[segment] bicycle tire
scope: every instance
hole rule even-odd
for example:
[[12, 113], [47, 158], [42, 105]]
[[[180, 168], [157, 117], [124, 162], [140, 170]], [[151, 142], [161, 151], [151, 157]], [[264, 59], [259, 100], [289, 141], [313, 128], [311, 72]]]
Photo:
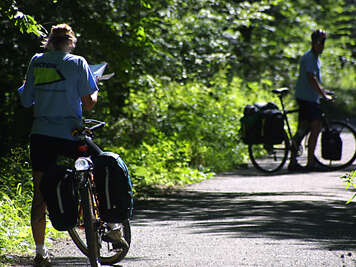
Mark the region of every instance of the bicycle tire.
[[[104, 247], [103, 244], [100, 248], [100, 263], [110, 265], [120, 262], [123, 258], [124, 259], [128, 252], [130, 248], [113, 251], [110, 251], [109, 244], [106, 244]], [[88, 256], [88, 249], [86, 244], [85, 235], [84, 231], [79, 224], [77, 226], [69, 230], [68, 232], [70, 236], [75, 244], [84, 255]], [[122, 226], [121, 229], [123, 236], [130, 246], [131, 240], [131, 229], [129, 220], [128, 219], [121, 223]]]
[[269, 145], [265, 144], [248, 144], [248, 150], [250, 159], [255, 168], [263, 172], [268, 173], [272, 173], [277, 171], [281, 169], [284, 165], [288, 158], [288, 154], [290, 149], [289, 143], [289, 139], [285, 131], [283, 131], [283, 139], [282, 143], [278, 144]]
[[334, 170], [343, 169], [351, 165], [355, 161], [356, 157], [356, 131], [351, 125], [346, 122], [342, 121], [330, 121], [329, 124], [329, 129], [335, 129], [339, 132], [342, 143], [342, 153], [341, 160], [333, 161], [335, 160], [327, 160], [322, 158], [322, 152], [321, 137], [319, 137], [317, 143], [314, 155], [317, 162], [321, 165], [329, 169], [330, 170]]
[[96, 218], [94, 212], [94, 205], [91, 192], [90, 187], [87, 187], [80, 190], [80, 194], [82, 202], [85, 233], [86, 240], [88, 251], [87, 257], [89, 258], [90, 263], [92, 267], [96, 267], [101, 266], [100, 262], [99, 245], [99, 236], [97, 230], [97, 225]]

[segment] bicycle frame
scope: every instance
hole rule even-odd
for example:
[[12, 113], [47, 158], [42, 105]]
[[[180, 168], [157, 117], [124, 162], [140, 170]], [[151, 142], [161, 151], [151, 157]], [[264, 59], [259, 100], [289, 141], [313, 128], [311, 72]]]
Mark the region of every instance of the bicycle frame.
[[289, 138], [291, 140], [293, 136], [292, 134], [290, 125], [288, 119], [288, 114], [295, 113], [299, 112], [299, 109], [290, 110], [286, 110], [285, 107], [283, 100], [284, 95], [283, 94], [279, 94], [278, 97], [282, 107], [282, 111], [284, 120], [286, 122]]
[[[298, 113], [300, 108], [291, 110], [286, 110], [285, 107], [284, 103], [283, 98], [286, 94], [287, 93], [279, 93], [278, 96], [282, 109], [282, 111], [283, 117], [287, 127], [287, 131], [289, 139], [290, 140], [292, 140], [293, 136], [289, 122], [287, 114]], [[329, 122], [326, 116], [325, 117], [325, 113], [322, 113], [322, 124], [325, 129], [329, 129]], [[304, 134], [304, 136], [308, 134], [309, 133], [309, 129], [308, 128]]]

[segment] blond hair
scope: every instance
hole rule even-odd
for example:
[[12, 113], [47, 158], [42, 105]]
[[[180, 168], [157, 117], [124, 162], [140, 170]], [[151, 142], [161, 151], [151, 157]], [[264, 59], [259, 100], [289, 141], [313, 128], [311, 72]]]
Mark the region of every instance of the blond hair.
[[43, 47], [47, 49], [54, 50], [59, 50], [68, 51], [72, 50], [75, 46], [77, 39], [72, 29], [69, 25], [65, 24], [60, 24], [58, 25], [52, 26], [51, 31], [49, 35], [45, 40], [43, 43]]

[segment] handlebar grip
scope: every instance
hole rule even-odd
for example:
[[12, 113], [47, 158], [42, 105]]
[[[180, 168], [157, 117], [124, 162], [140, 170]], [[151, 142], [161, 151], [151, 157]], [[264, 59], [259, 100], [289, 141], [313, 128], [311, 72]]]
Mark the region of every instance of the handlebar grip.
[[90, 128], [89, 127], [90, 131], [92, 131], [96, 129], [104, 127], [106, 123], [105, 122], [101, 122], [101, 123], [94, 126]]
[[93, 126], [88, 128], [92, 131], [98, 128], [100, 128], [106, 125], [106, 123], [105, 122], [92, 119], [85, 119], [84, 122], [86, 124], [96, 124]]

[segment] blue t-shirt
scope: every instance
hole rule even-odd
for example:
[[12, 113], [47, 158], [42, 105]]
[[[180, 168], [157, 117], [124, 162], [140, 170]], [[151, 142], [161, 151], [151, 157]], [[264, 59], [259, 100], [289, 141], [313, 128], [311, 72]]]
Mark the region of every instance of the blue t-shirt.
[[309, 82], [307, 73], [311, 73], [316, 76], [319, 82], [321, 83], [321, 71], [320, 73], [321, 64], [318, 57], [310, 50], [304, 54], [301, 59], [300, 63], [299, 76], [296, 85], [295, 90], [295, 94], [296, 98], [307, 101], [319, 103], [319, 95]]
[[82, 125], [82, 108], [81, 97], [91, 94], [98, 90], [95, 79], [90, 70], [88, 64], [84, 58], [61, 51], [52, 51], [42, 54], [37, 54], [32, 58], [29, 66], [27, 72], [25, 84], [18, 89], [22, 104], [26, 107], [34, 106], [34, 119], [31, 134], [39, 134], [72, 140], [76, 140], [72, 135], [72, 131]]

